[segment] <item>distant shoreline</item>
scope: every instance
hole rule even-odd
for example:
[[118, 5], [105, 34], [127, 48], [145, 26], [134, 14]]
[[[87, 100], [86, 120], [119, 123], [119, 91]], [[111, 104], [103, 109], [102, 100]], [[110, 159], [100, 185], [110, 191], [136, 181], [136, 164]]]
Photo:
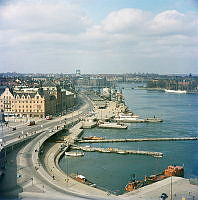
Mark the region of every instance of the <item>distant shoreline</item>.
[[[166, 89], [160, 88], [148, 88], [142, 87], [138, 87], [134, 89], [146, 90], [150, 90], [159, 91], [163, 91]], [[198, 91], [192, 92], [187, 91], [186, 94], [198, 94]]]

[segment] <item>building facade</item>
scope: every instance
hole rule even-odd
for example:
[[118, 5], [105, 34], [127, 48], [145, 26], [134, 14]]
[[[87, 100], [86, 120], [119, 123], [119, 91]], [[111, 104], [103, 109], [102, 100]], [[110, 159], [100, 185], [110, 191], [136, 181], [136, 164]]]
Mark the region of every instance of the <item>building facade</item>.
[[16, 89], [5, 88], [4, 92], [0, 95], [0, 109], [4, 111], [5, 116], [26, 117], [36, 117], [43, 118], [48, 115], [53, 115], [69, 108], [70, 107], [74, 106], [75, 102], [75, 95], [71, 92], [68, 91], [64, 89], [58, 89], [53, 87], [51, 87], [46, 88], [14, 88]]
[[0, 99], [0, 109], [4, 111], [4, 114], [8, 116], [25, 117], [36, 117], [43, 118], [47, 115], [56, 113], [56, 99], [51, 95], [43, 93], [45, 92], [40, 91], [34, 92], [36, 91], [28, 92], [24, 92], [23, 90], [15, 91], [9, 88], [6, 88], [4, 92], [1, 94]]

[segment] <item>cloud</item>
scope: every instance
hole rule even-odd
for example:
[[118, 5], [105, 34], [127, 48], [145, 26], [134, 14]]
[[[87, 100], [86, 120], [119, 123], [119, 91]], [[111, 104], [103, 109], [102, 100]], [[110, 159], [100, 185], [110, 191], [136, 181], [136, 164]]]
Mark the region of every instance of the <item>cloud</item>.
[[51, 66], [50, 70], [53, 70], [55, 65], [63, 66], [68, 65], [86, 65], [89, 70], [94, 66], [94, 70], [106, 71], [108, 66], [110, 70], [115, 70], [116, 65], [118, 69], [122, 69], [122, 64], [126, 66], [125, 71], [129, 71], [133, 61], [137, 64], [142, 64], [142, 70], [147, 71], [147, 64], [146, 60], [151, 59], [153, 61], [148, 61], [148, 65], [152, 68], [152, 63], [158, 62], [160, 66], [160, 60], [164, 60], [170, 58], [169, 60], [182, 58], [188, 60], [197, 55], [198, 49], [197, 26], [198, 28], [198, 13], [189, 12], [183, 13], [176, 10], [166, 10], [156, 14], [139, 9], [131, 8], [126, 8], [114, 11], [108, 14], [104, 19], [97, 23], [86, 14], [86, 10], [79, 5], [73, 1], [63, 0], [27, 0], [18, 0], [12, 1], [12, 0], [7, 3], [0, 6], [0, 57], [3, 57], [3, 65], [11, 69], [13, 64], [16, 66], [31, 65], [35, 71], [43, 69], [45, 72], [47, 67]]
[[184, 14], [179, 12], [175, 10], [167, 10], [156, 15], [153, 19], [148, 25], [149, 26], [148, 28], [152, 35], [153, 34], [158, 34], [163, 35], [163, 34], [167, 35], [174, 34], [196, 34], [196, 27], [198, 23], [198, 16], [197, 14], [189, 13]]
[[125, 8], [127, 9], [122, 9], [117, 11], [111, 12], [102, 22], [102, 24], [104, 31], [111, 32], [123, 32], [127, 31], [127, 32], [133, 29], [137, 29], [140, 28], [139, 24], [144, 24], [145, 20], [147, 20], [148, 14], [142, 10], [130, 8]]
[[91, 23], [90, 19], [85, 15], [79, 7], [74, 4], [69, 3], [66, 1], [59, 1], [56, 3], [53, 1], [40, 1], [34, 0], [36, 1], [20, 1], [12, 2], [0, 8], [0, 19], [1, 29], [16, 29], [20, 31], [35, 31], [67, 33], [73, 34], [85, 31], [86, 27]]

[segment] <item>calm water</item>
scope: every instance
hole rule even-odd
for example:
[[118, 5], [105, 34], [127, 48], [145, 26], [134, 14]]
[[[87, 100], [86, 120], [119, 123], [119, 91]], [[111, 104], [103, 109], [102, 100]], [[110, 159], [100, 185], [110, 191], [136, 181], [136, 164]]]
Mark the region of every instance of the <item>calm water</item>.
[[[148, 142], [124, 143], [91, 144], [91, 146], [106, 147], [116, 147], [122, 149], [128, 149], [153, 151], [164, 152], [164, 158], [156, 158], [148, 156], [111, 154], [87, 152], [84, 157], [78, 158], [64, 158], [60, 161], [60, 165], [63, 170], [67, 171], [66, 166], [68, 161], [68, 169], [69, 173], [77, 173], [85, 176], [96, 185], [115, 192], [122, 192], [124, 187], [128, 182], [132, 174], [135, 174], [137, 178], [143, 179], [145, 175], [149, 176], [160, 172], [169, 165], [184, 165], [185, 169], [185, 177], [190, 178], [198, 178], [198, 141], [174, 141], [162, 142]], [[157, 91], [136, 90], [129, 89], [133, 85], [124, 85], [125, 89], [123, 91], [126, 103], [131, 110], [142, 117], [149, 117], [158, 116], [165, 121], [162, 123], [151, 123], [129, 124], [128, 130], [119, 130], [97, 129], [97, 128], [85, 131], [84, 136], [103, 136], [106, 138], [133, 138], [156, 137], [189, 137], [194, 136], [198, 137], [198, 95], [182, 94], [183, 95], [165, 93]]]

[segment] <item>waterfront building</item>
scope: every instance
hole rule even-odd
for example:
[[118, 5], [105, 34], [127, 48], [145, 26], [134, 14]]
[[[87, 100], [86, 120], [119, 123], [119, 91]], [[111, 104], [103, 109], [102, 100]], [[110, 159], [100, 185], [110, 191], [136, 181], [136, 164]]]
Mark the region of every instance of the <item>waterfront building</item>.
[[4, 110], [5, 116], [28, 117], [26, 118], [32, 117], [36, 117], [43, 118], [48, 115], [53, 115], [58, 112], [60, 112], [69, 108], [70, 107], [74, 106], [75, 101], [75, 97], [74, 93], [68, 91], [55, 86], [51, 83], [50, 82], [51, 85], [46, 86], [46, 85], [42, 88], [34, 88], [20, 87], [16, 87], [12, 89], [7, 87], [8, 88], [4, 88], [4, 90], [0, 96], [0, 109]]
[[4, 110], [5, 116], [27, 117], [36, 117], [43, 118], [47, 115], [56, 113], [56, 109], [54, 105], [56, 105], [56, 99], [51, 95], [41, 90], [34, 90], [34, 88], [31, 92], [29, 88], [28, 92], [22, 89], [20, 90], [15, 90], [8, 88], [6, 88], [2, 94], [0, 96], [0, 109]]
[[61, 89], [61, 101], [62, 105], [61, 109], [62, 111], [67, 109], [73, 106], [74, 106], [76, 97], [74, 94], [74, 93], [71, 92], [64, 89]]

